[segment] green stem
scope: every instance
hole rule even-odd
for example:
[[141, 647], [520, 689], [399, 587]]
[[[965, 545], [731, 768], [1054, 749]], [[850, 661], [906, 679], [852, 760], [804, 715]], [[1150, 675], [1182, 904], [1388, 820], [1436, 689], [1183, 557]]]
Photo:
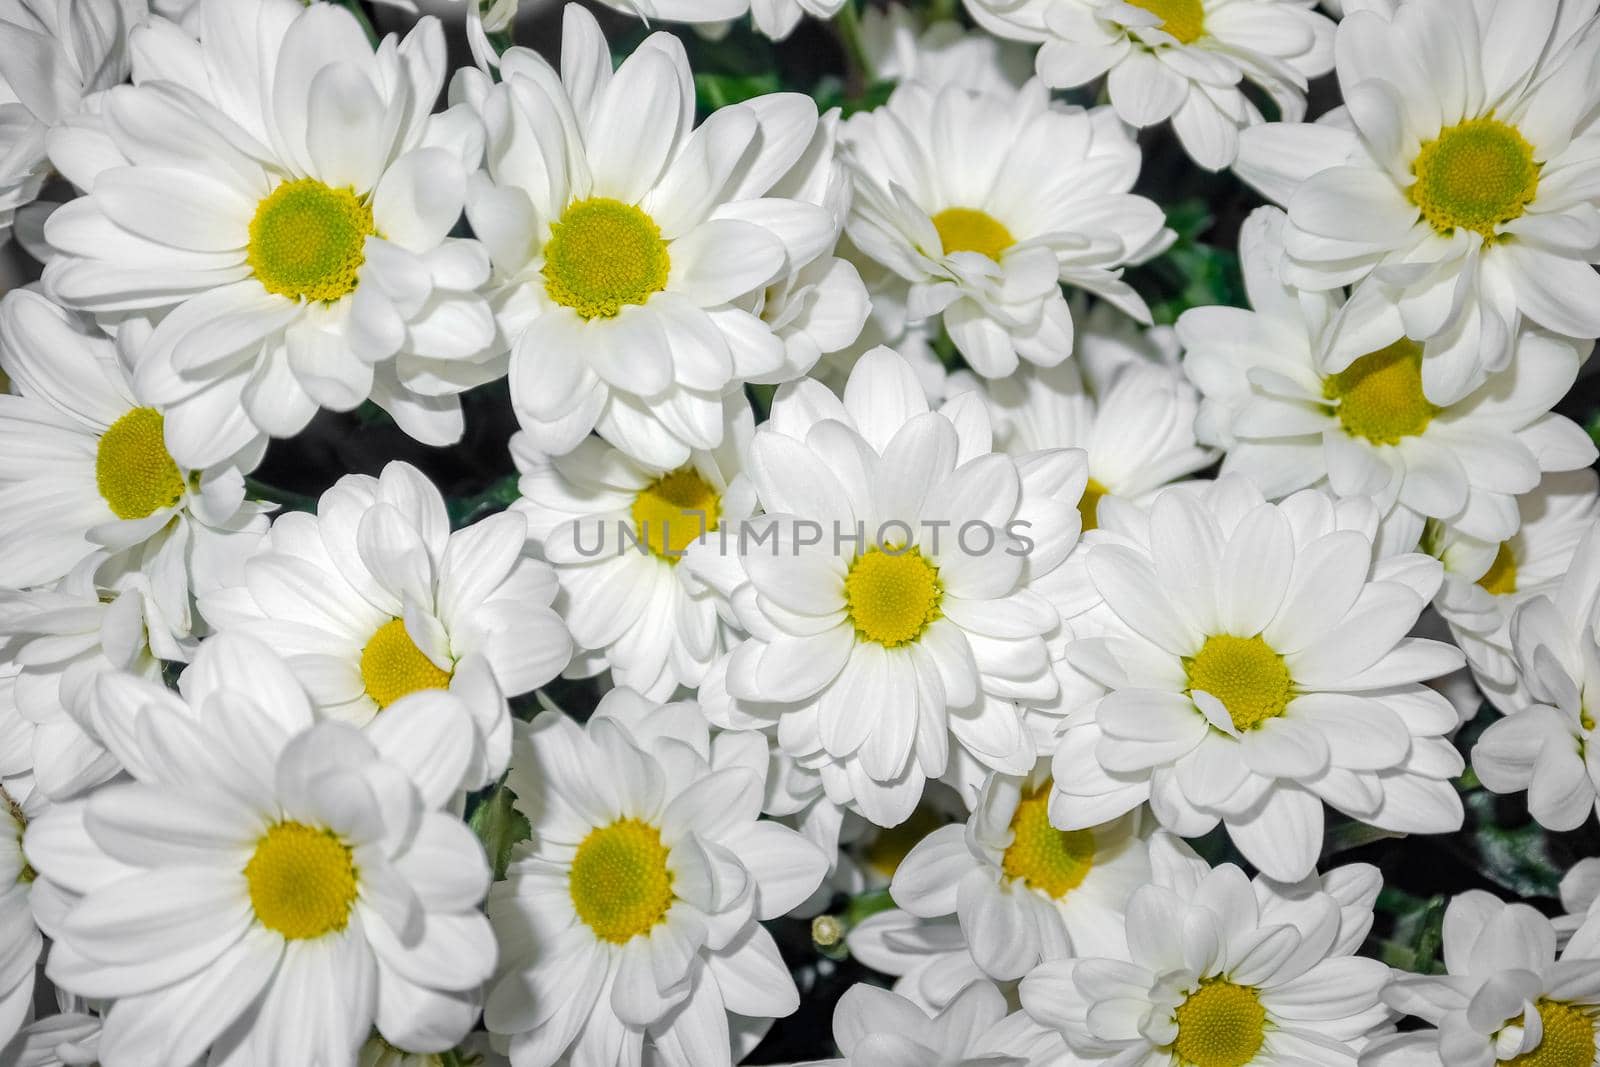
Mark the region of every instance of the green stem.
[[251, 499], [275, 503], [288, 510], [304, 511], [315, 514], [317, 510], [317, 498], [268, 485], [254, 478], [246, 477], [247, 496]]
[[1382, 840], [1405, 837], [1407, 835], [1383, 829], [1358, 822], [1353, 821], [1335, 826], [1327, 832], [1322, 853], [1323, 859]]
[[865, 40], [857, 0], [846, 0], [834, 22], [849, 68], [847, 79], [847, 94], [853, 98], [860, 98], [875, 79], [873, 66], [866, 49]]
[[380, 40], [380, 36], [363, 9], [359, 0], [335, 0], [338, 4], [351, 12], [361, 26], [370, 43], [376, 48]]

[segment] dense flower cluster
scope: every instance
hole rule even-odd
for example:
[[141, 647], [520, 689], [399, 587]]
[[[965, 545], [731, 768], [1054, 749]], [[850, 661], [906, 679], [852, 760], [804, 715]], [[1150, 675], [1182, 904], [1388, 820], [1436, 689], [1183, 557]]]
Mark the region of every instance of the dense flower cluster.
[[[444, 21], [397, 0], [0, 0], [0, 238], [37, 261], [36, 281], [0, 296], [0, 1067], [734, 1067], [827, 984], [847, 985], [825, 1033], [777, 1046], [827, 1067], [1588, 1067], [1600, 1066], [1600, 856], [1497, 880], [1547, 908], [1466, 885], [1385, 886], [1385, 865], [1334, 857], [1391, 836], [1492, 834], [1591, 844], [1600, 798], [1600, 499], [1596, 446], [1569, 406], [1600, 328], [1600, 0], [964, 0], [615, 0], [564, 7], [551, 39], [530, 40], [516, 0], [466, 0]], [[386, 428], [508, 475], [471, 500], [399, 456], [307, 472], [308, 498], [256, 477], [313, 423]], [[787, 38], [831, 67], [820, 78], [696, 70], [690, 57], [737, 40], [770, 57]], [[1257, 199], [1204, 246], [1165, 189], [1223, 187]], [[480, 400], [518, 429], [487, 444], [469, 431]], [[1185, 297], [1159, 301], [1145, 281], [1178, 271]], [[1493, 793], [1532, 821], [1496, 826]]]

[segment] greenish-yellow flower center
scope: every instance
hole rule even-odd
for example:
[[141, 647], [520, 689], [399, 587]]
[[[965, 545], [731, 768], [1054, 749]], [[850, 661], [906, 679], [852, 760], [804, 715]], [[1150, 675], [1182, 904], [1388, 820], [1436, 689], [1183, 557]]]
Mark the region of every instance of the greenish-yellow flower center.
[[1015, 243], [1007, 227], [988, 213], [978, 210], [959, 207], [953, 207], [942, 210], [931, 218], [940, 238], [945, 255], [961, 252], [974, 252], [998, 261], [1003, 253]]
[[1490, 567], [1476, 583], [1494, 596], [1502, 596], [1515, 593], [1517, 589], [1517, 562], [1508, 542], [1502, 542]]
[[356, 868], [350, 848], [333, 832], [292, 821], [276, 823], [260, 838], [244, 872], [254, 913], [261, 924], [291, 940], [315, 939], [344, 929], [357, 896]]
[[1284, 714], [1292, 696], [1292, 680], [1285, 660], [1260, 637], [1242, 638], [1226, 634], [1209, 637], [1196, 655], [1184, 660], [1190, 692], [1203, 691], [1218, 699], [1228, 711], [1235, 729], [1243, 731], [1257, 728], [1268, 720]]
[[112, 512], [120, 519], [144, 519], [158, 510], [176, 505], [182, 497], [185, 487], [182, 473], [167, 450], [164, 439], [164, 416], [157, 409], [143, 407], [132, 409], [112, 424], [99, 440], [96, 458], [96, 481], [98, 490]]
[[1421, 373], [1422, 349], [1416, 342], [1403, 338], [1385, 348], [1357, 359], [1344, 370], [1330, 376], [1324, 380], [1324, 398], [1336, 403], [1336, 415], [1347, 434], [1378, 444], [1396, 445], [1402, 438], [1423, 434], [1440, 409], [1428, 401], [1424, 393]]
[[638, 540], [657, 556], [675, 565], [687, 547], [703, 535], [716, 529], [720, 518], [720, 496], [694, 467], [685, 467], [661, 477], [637, 493], [631, 508]]
[[1078, 504], [1082, 523], [1082, 531], [1087, 532], [1098, 528], [1098, 507], [1103, 497], [1109, 494], [1109, 490], [1095, 478], [1089, 478], [1085, 491]]
[[357, 288], [358, 274], [365, 261], [365, 239], [376, 233], [371, 206], [350, 188], [334, 188], [312, 178], [282, 182], [259, 204], [249, 227], [247, 261], [259, 282], [270, 292], [296, 300], [331, 303], [351, 294]]
[[1499, 226], [1519, 218], [1537, 195], [1541, 168], [1534, 158], [1534, 149], [1516, 127], [1489, 117], [1468, 120], [1442, 130], [1437, 138], [1423, 144], [1412, 166], [1416, 180], [1409, 195], [1429, 223], [1440, 233], [1447, 234], [1463, 228], [1493, 240]]
[[620, 945], [648, 932], [663, 921], [673, 901], [673, 876], [668, 867], [669, 850], [662, 844], [658, 828], [639, 820], [626, 818], [590, 832], [576, 852], [569, 875], [569, 892], [578, 916], [602, 940]]
[[1536, 1004], [1543, 1031], [1540, 1043], [1535, 1049], [1504, 1062], [1504, 1067], [1593, 1067], [1596, 1057], [1596, 1042], [1595, 1021], [1591, 1011], [1563, 1002], [1542, 999]]
[[396, 618], [380, 626], [363, 649], [360, 661], [360, 671], [367, 694], [383, 709], [405, 696], [418, 691], [449, 688], [453, 672], [441, 669], [420, 650], [407, 632], [404, 621]]
[[552, 226], [542, 271], [548, 296], [557, 303], [573, 309], [584, 319], [616, 317], [625, 305], [641, 305], [666, 286], [670, 269], [668, 248], [655, 221], [637, 207], [610, 198], [596, 197], [571, 203]]
[[1192, 44], [1204, 34], [1204, 8], [1202, 0], [1126, 0], [1131, 4], [1155, 15], [1161, 19], [1160, 28], [1184, 44]]
[[1055, 899], [1061, 899], [1083, 882], [1092, 868], [1095, 855], [1095, 838], [1089, 830], [1062, 831], [1051, 825], [1048, 815], [1049, 785], [1022, 798], [1011, 822], [1013, 841], [1002, 856], [1002, 869], [1005, 875]]
[[1243, 1067], [1251, 1062], [1265, 1043], [1266, 1012], [1254, 988], [1234, 984], [1222, 978], [1205, 979], [1175, 1011], [1178, 1034], [1173, 1047], [1182, 1065], [1195, 1067]]
[[845, 596], [848, 613], [860, 639], [889, 647], [899, 647], [915, 642], [940, 615], [943, 591], [936, 566], [924, 557], [916, 547], [900, 548], [892, 546], [887, 549], [875, 547], [853, 560], [845, 580]]

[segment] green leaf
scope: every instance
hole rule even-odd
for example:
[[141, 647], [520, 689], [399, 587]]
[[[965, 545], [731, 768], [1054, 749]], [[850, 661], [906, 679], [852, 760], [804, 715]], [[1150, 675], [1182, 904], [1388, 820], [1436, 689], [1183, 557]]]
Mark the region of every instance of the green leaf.
[[526, 817], [514, 807], [515, 793], [502, 782], [485, 798], [480, 801], [468, 817], [468, 824], [483, 843], [493, 869], [495, 880], [503, 879], [515, 845], [531, 838], [531, 827]]
[[697, 73], [694, 77], [698, 104], [704, 110], [713, 110], [752, 99], [756, 97], [781, 91], [782, 87], [777, 72], [769, 71], [755, 74], [725, 74]]

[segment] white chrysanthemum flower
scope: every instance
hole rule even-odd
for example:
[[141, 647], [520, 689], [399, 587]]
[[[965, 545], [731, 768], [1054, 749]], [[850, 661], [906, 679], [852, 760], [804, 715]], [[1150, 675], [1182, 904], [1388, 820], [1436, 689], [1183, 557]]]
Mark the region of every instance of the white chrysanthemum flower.
[[1043, 964], [1022, 981], [1021, 999], [1029, 1016], [1060, 1031], [1080, 1062], [1129, 1064], [1144, 1067], [1270, 1067], [1291, 1064], [1354, 1067], [1363, 1039], [1390, 1016], [1379, 999], [1391, 972], [1382, 962], [1353, 955], [1369, 930], [1381, 879], [1375, 867], [1354, 864], [1291, 885], [1249, 878], [1232, 863], [1212, 870], [1179, 843], [1159, 836], [1152, 848], [1156, 877], [1136, 892], [1128, 906], [1125, 950], [1111, 957], [1063, 960]]
[[201, 613], [218, 632], [247, 632], [274, 646], [309, 692], [319, 713], [360, 725], [371, 724], [392, 704], [419, 690], [449, 689], [470, 708], [478, 753], [465, 788], [476, 788], [503, 773], [510, 751], [510, 716], [503, 697], [524, 694], [554, 678], [568, 662], [572, 640], [551, 606], [558, 588], [550, 568], [528, 554], [524, 516], [504, 512], [452, 533], [443, 497], [429, 479], [405, 462], [388, 463], [380, 477], [348, 474], [320, 497], [317, 515], [294, 512], [278, 518], [254, 555], [245, 562], [242, 583], [202, 596]]
[[98, 1017], [80, 1011], [65, 1011], [36, 1020], [24, 1027], [10, 1045], [0, 1046], [0, 1060], [16, 1067], [96, 1067], [100, 1062], [98, 1051], [101, 1022]]
[[1562, 878], [1559, 888], [1561, 903], [1566, 914], [1553, 920], [1560, 942], [1564, 945], [1578, 944], [1577, 954], [1587, 956], [1600, 956], [1600, 858], [1592, 857], [1577, 861]]
[[1038, 753], [1017, 704], [1056, 696], [1043, 638], [1060, 624], [1056, 610], [1029, 586], [1059, 566], [1078, 538], [1076, 502], [1087, 479], [1080, 454], [1059, 450], [1017, 458], [993, 452], [988, 418], [977, 396], [959, 396], [942, 411], [931, 412], [907, 363], [882, 348], [857, 364], [842, 401], [815, 381], [784, 388], [751, 446], [750, 473], [767, 516], [718, 541], [720, 557], [692, 557], [686, 562], [728, 595], [742, 628], [752, 636], [733, 650], [725, 665], [727, 706], [706, 709], [728, 729], [776, 728], [779, 742], [801, 765], [820, 772], [830, 801], [853, 806], [877, 826], [894, 826], [909, 817], [929, 780], [947, 773], [953, 745], [987, 768], [1020, 775], [1032, 772]]
[[1106, 76], [1109, 99], [1123, 120], [1138, 128], [1170, 121], [1186, 152], [1200, 165], [1215, 172], [1232, 164], [1239, 150], [1240, 131], [1266, 121], [1248, 92], [1258, 90], [1270, 98], [1285, 122], [1298, 122], [1305, 114], [1308, 81], [1329, 72], [1334, 66], [1334, 23], [1304, 0], [967, 0], [966, 7], [979, 25], [1001, 37], [1041, 44], [1036, 63], [1037, 74], [1051, 88], [1073, 88]]
[[168, 445], [185, 464], [205, 465], [227, 454], [245, 431], [291, 437], [322, 407], [350, 411], [369, 398], [387, 410], [407, 433], [433, 445], [458, 440], [464, 426], [457, 393], [502, 374], [491, 311], [477, 289], [489, 279], [489, 261], [478, 242], [448, 237], [461, 216], [468, 168], [477, 165], [483, 136], [472, 116], [460, 110], [431, 115], [445, 72], [444, 40], [437, 20], [425, 18], [401, 43], [390, 37], [375, 51], [352, 13], [333, 4], [274, 0], [202, 0], [198, 43], [172, 23], [154, 19], [133, 33], [134, 85], [105, 95], [101, 122], [55, 131], [51, 160], [87, 195], [54, 212], [45, 230], [48, 241], [60, 253], [45, 268], [45, 286], [57, 300], [100, 313], [165, 312], [138, 372], [141, 388], [168, 413]]
[[975, 959], [956, 915], [925, 919], [896, 908], [870, 916], [850, 929], [845, 940], [852, 957], [874, 970], [896, 977], [894, 992], [932, 1013], [943, 1009], [965, 988], [975, 982], [990, 980]]
[[1150, 879], [1147, 833], [1140, 833], [1140, 817], [1135, 812], [1091, 829], [1061, 831], [1049, 822], [1050, 783], [1047, 766], [1025, 778], [996, 774], [987, 781], [967, 822], [935, 830], [912, 849], [893, 877], [890, 894], [901, 909], [927, 919], [955, 914], [973, 957], [990, 978], [1006, 982], [1019, 979], [1039, 963], [1071, 956], [1098, 956], [1120, 952], [1123, 918], [1131, 892]]
[[994, 985], [982, 981], [969, 986], [942, 1009], [931, 1012], [899, 995], [861, 982], [848, 989], [835, 1008], [832, 1035], [843, 1057], [817, 1061], [796, 1067], [1010, 1067], [1014, 1065], [1058, 1063], [1067, 1052], [1058, 1036], [1038, 1026], [1020, 1013], [1009, 1014], [1006, 999]]
[[1221, 822], [1249, 862], [1273, 878], [1295, 881], [1312, 871], [1323, 843], [1323, 801], [1355, 819], [1397, 832], [1441, 833], [1460, 827], [1464, 809], [1450, 779], [1462, 771], [1462, 760], [1445, 735], [1459, 724], [1453, 705], [1425, 683], [1462, 666], [1460, 651], [1442, 643], [1406, 636], [1443, 580], [1439, 562], [1417, 552], [1375, 559], [1376, 512], [1365, 500], [1336, 502], [1319, 491], [1305, 491], [1271, 505], [1242, 477], [1168, 489], [1145, 512], [1123, 508], [1101, 515], [1101, 530], [1089, 535], [1080, 563], [1104, 602], [1105, 632], [1074, 641], [1066, 654], [1072, 666], [1111, 691], [1068, 716], [1053, 765], [1052, 823], [1066, 829], [1090, 827], [1149, 801], [1161, 826], [1184, 837], [1201, 836]]
[[1536, 490], [1517, 498], [1520, 524], [1515, 534], [1499, 542], [1479, 540], [1448, 526], [1431, 525], [1423, 538], [1423, 548], [1444, 563], [1444, 581], [1433, 605], [1449, 627], [1451, 636], [1464, 653], [1480, 690], [1501, 711], [1508, 714], [1536, 702], [1521, 681], [1513, 652], [1510, 621], [1517, 606], [1535, 596], [1554, 593], [1570, 567], [1579, 543], [1600, 517], [1600, 483], [1592, 469], [1547, 475]]
[[491, 875], [481, 846], [459, 817], [446, 812], [473, 753], [455, 720], [467, 715], [447, 693], [417, 694], [389, 708], [381, 721], [363, 732], [343, 723], [319, 721], [296, 678], [266, 645], [235, 634], [206, 641], [183, 680], [183, 697], [130, 676], [102, 675], [97, 726], [135, 781], [104, 786], [85, 799], [54, 806], [30, 824], [23, 846], [38, 875], [33, 890], [40, 923], [53, 942], [45, 974], [60, 988], [109, 1005], [99, 1048], [106, 1064], [189, 1064], [209, 1049], [220, 1061], [236, 1054], [254, 1063], [350, 1063], [374, 1024], [386, 1039], [408, 1048], [450, 1048], [466, 1034], [478, 1010], [477, 991], [492, 969], [497, 948], [479, 907]]
[[729, 1067], [735, 1033], [751, 1021], [786, 1016], [798, 1007], [799, 995], [773, 940], [759, 921], [784, 915], [811, 895], [827, 867], [826, 857], [787, 826], [759, 819], [767, 767], [766, 743], [756, 734], [722, 734], [713, 741], [694, 705], [658, 707], [626, 690], [612, 690], [583, 728], [559, 712], [544, 712], [528, 727], [520, 727], [509, 782], [532, 826], [532, 839], [492, 891], [488, 909], [503, 950], [499, 971], [489, 990], [485, 1018], [490, 1032], [511, 1035], [511, 1057], [519, 1067], [548, 1067], [569, 1053], [577, 1064], [620, 1055], [636, 1064], [647, 1039], [657, 1062], [672, 1067]]
[[188, 660], [193, 642], [175, 642], [141, 572], [126, 574], [111, 587], [96, 585], [88, 567], [80, 567], [53, 588], [0, 593], [0, 654], [13, 665], [10, 681], [0, 689], [0, 728], [11, 745], [0, 763], [0, 776], [7, 776], [21, 765], [44, 796], [63, 800], [112, 778], [121, 767], [91, 728], [97, 677], [109, 671], [127, 672], [158, 684], [162, 677], [161, 660]]
[[1004, 377], [1022, 360], [1050, 367], [1069, 357], [1073, 347], [1074, 324], [1061, 283], [1088, 290], [1148, 324], [1149, 308], [1120, 277], [1123, 267], [1159, 253], [1173, 237], [1157, 204], [1131, 193], [1141, 163], [1137, 145], [1110, 109], [1089, 110], [1052, 103], [1044, 86], [1035, 80], [1014, 93], [974, 93], [953, 85], [936, 90], [917, 83], [902, 84], [884, 107], [854, 116], [845, 124], [845, 140], [857, 183], [848, 233], [855, 246], [911, 284], [907, 308], [913, 321], [941, 315], [952, 340], [975, 370], [986, 377]]
[[1516, 359], [1449, 404], [1434, 404], [1424, 393], [1427, 361], [1422, 345], [1405, 338], [1399, 310], [1371, 309], [1362, 322], [1372, 345], [1351, 362], [1334, 355], [1341, 295], [1301, 290], [1279, 279], [1285, 217], [1275, 209], [1261, 209], [1248, 221], [1240, 243], [1253, 310], [1213, 307], [1190, 310], [1177, 323], [1187, 354], [1185, 368], [1205, 396], [1198, 426], [1202, 440], [1228, 449], [1223, 471], [1246, 474], [1272, 499], [1312, 485], [1326, 485], [1340, 497], [1371, 497], [1397, 531], [1397, 549], [1414, 547], [1424, 518], [1436, 518], [1480, 540], [1499, 541], [1514, 535], [1519, 522], [1515, 496], [1536, 489], [1542, 473], [1587, 467], [1597, 456], [1594, 443], [1576, 423], [1550, 411], [1573, 385], [1591, 346], [1529, 328], [1515, 341]]
[[1161, 488], [1211, 465], [1218, 454], [1197, 444], [1194, 426], [1199, 403], [1198, 394], [1176, 367], [1153, 363], [1124, 363], [1107, 386], [1091, 391], [1076, 360], [1047, 369], [1023, 368], [1014, 376], [985, 383], [985, 393], [995, 422], [998, 445], [1013, 455], [1054, 448], [1082, 449], [1087, 457], [1089, 482], [1079, 506], [1085, 531], [1096, 528], [1099, 502], [1108, 495], [1143, 503]]
[[729, 21], [750, 14], [757, 31], [777, 42], [789, 36], [805, 14], [826, 21], [836, 16], [846, 0], [603, 0], [609, 7], [651, 22], [679, 22], [706, 26], [711, 33]]
[[13, 382], [16, 395], [0, 395], [0, 447], [9, 459], [0, 475], [0, 538], [8, 547], [0, 559], [0, 587], [25, 588], [53, 583], [89, 560], [145, 573], [162, 616], [176, 635], [193, 631], [190, 592], [226, 580], [266, 527], [268, 506], [246, 501], [243, 472], [259, 461], [261, 440], [237, 438], [213, 466], [190, 470], [173, 459], [164, 429], [169, 408], [153, 400], [137, 380], [137, 367], [152, 356], [149, 327], [139, 322], [125, 323], [113, 341], [32, 290], [17, 290], [0, 302], [0, 366]]
[[562, 588], [556, 606], [580, 651], [571, 673], [590, 674], [609, 668], [614, 682], [658, 700], [667, 699], [679, 686], [698, 687], [711, 663], [725, 651], [726, 604], [680, 563], [686, 554], [713, 550], [704, 539], [726, 524], [736, 529], [755, 509], [754, 489], [742, 475], [743, 457], [754, 428], [748, 404], [728, 403], [729, 427], [716, 451], [695, 451], [685, 465], [670, 470], [639, 463], [593, 436], [565, 456], [549, 457], [534, 451], [526, 435], [514, 436], [510, 448], [521, 472], [520, 499], [511, 509], [526, 518], [529, 536], [552, 567]]
[[1361, 1058], [1362, 1067], [1588, 1067], [1600, 1056], [1596, 1019], [1600, 1016], [1600, 960], [1572, 945], [1558, 958], [1556, 932], [1547, 918], [1525, 903], [1505, 904], [1487, 892], [1472, 890], [1454, 898], [1444, 914], [1442, 944], [1446, 974], [1437, 976], [1397, 973], [1383, 997], [1396, 1011], [1423, 1019], [1437, 1029], [1408, 1031], [1375, 1041]]
[[986, 93], [1016, 92], [1030, 79], [1033, 63], [1032, 50], [1017, 43], [997, 39], [989, 33], [969, 30], [955, 19], [927, 21], [902, 3], [891, 3], [883, 8], [869, 4], [861, 14], [863, 48], [875, 78], [886, 81], [916, 81], [936, 89], [949, 85]]
[[1596, 604], [1600, 594], [1600, 524], [1592, 524], [1578, 545], [1568, 567], [1553, 588], [1520, 604], [1509, 625], [1518, 680], [1532, 700], [1486, 729], [1472, 751], [1472, 767], [1486, 787], [1496, 793], [1527, 792], [1528, 808], [1536, 820], [1552, 830], [1573, 830], [1583, 824], [1592, 810], [1600, 811], [1600, 742], [1594, 712], [1600, 692], [1600, 638], [1596, 632]]
[[1243, 134], [1237, 171], [1288, 212], [1286, 277], [1308, 292], [1356, 288], [1332, 329], [1324, 370], [1334, 374], [1389, 343], [1390, 309], [1397, 308], [1406, 336], [1422, 345], [1422, 387], [1433, 404], [1453, 404], [1510, 363], [1524, 320], [1574, 338], [1600, 337], [1600, 277], [1590, 265], [1600, 261], [1600, 192], [1592, 180], [1592, 145], [1600, 130], [1600, 82], [1592, 71], [1600, 34], [1592, 3], [1462, 3], [1455, 0], [1370, 0], [1338, 24], [1338, 75], [1346, 108], [1333, 121], [1262, 125]]
[[0, 54], [8, 59], [0, 73], [0, 244], [9, 236], [15, 214], [35, 200], [50, 171], [46, 145], [49, 131], [84, 108], [86, 99], [125, 80], [129, 71], [127, 36], [129, 28], [146, 14], [145, 0], [14, 0], [0, 9]]
[[35, 874], [23, 853], [22, 842], [27, 825], [45, 810], [45, 802], [39, 793], [15, 794], [0, 786], [0, 1062], [16, 1063], [3, 1055], [12, 1039], [31, 1016], [38, 959], [43, 947], [43, 940], [32, 911], [31, 898]]
[[636, 460], [664, 467], [681, 466], [694, 449], [715, 449], [723, 431], [723, 395], [747, 381], [777, 374], [789, 359], [784, 340], [758, 315], [766, 288], [832, 249], [836, 226], [827, 209], [773, 190], [811, 146], [818, 122], [814, 103], [796, 94], [774, 94], [722, 109], [695, 129], [693, 80], [681, 42], [667, 33], [652, 34], [613, 74], [610, 50], [591, 13], [570, 4], [565, 13], [561, 74], [535, 53], [518, 47], [504, 54], [498, 85], [476, 70], [459, 72], [450, 94], [479, 112], [488, 131], [487, 173], [473, 180], [467, 214], [488, 247], [497, 271], [492, 286], [502, 327], [511, 346], [510, 385], [517, 417], [542, 452], [565, 454], [594, 429]]

